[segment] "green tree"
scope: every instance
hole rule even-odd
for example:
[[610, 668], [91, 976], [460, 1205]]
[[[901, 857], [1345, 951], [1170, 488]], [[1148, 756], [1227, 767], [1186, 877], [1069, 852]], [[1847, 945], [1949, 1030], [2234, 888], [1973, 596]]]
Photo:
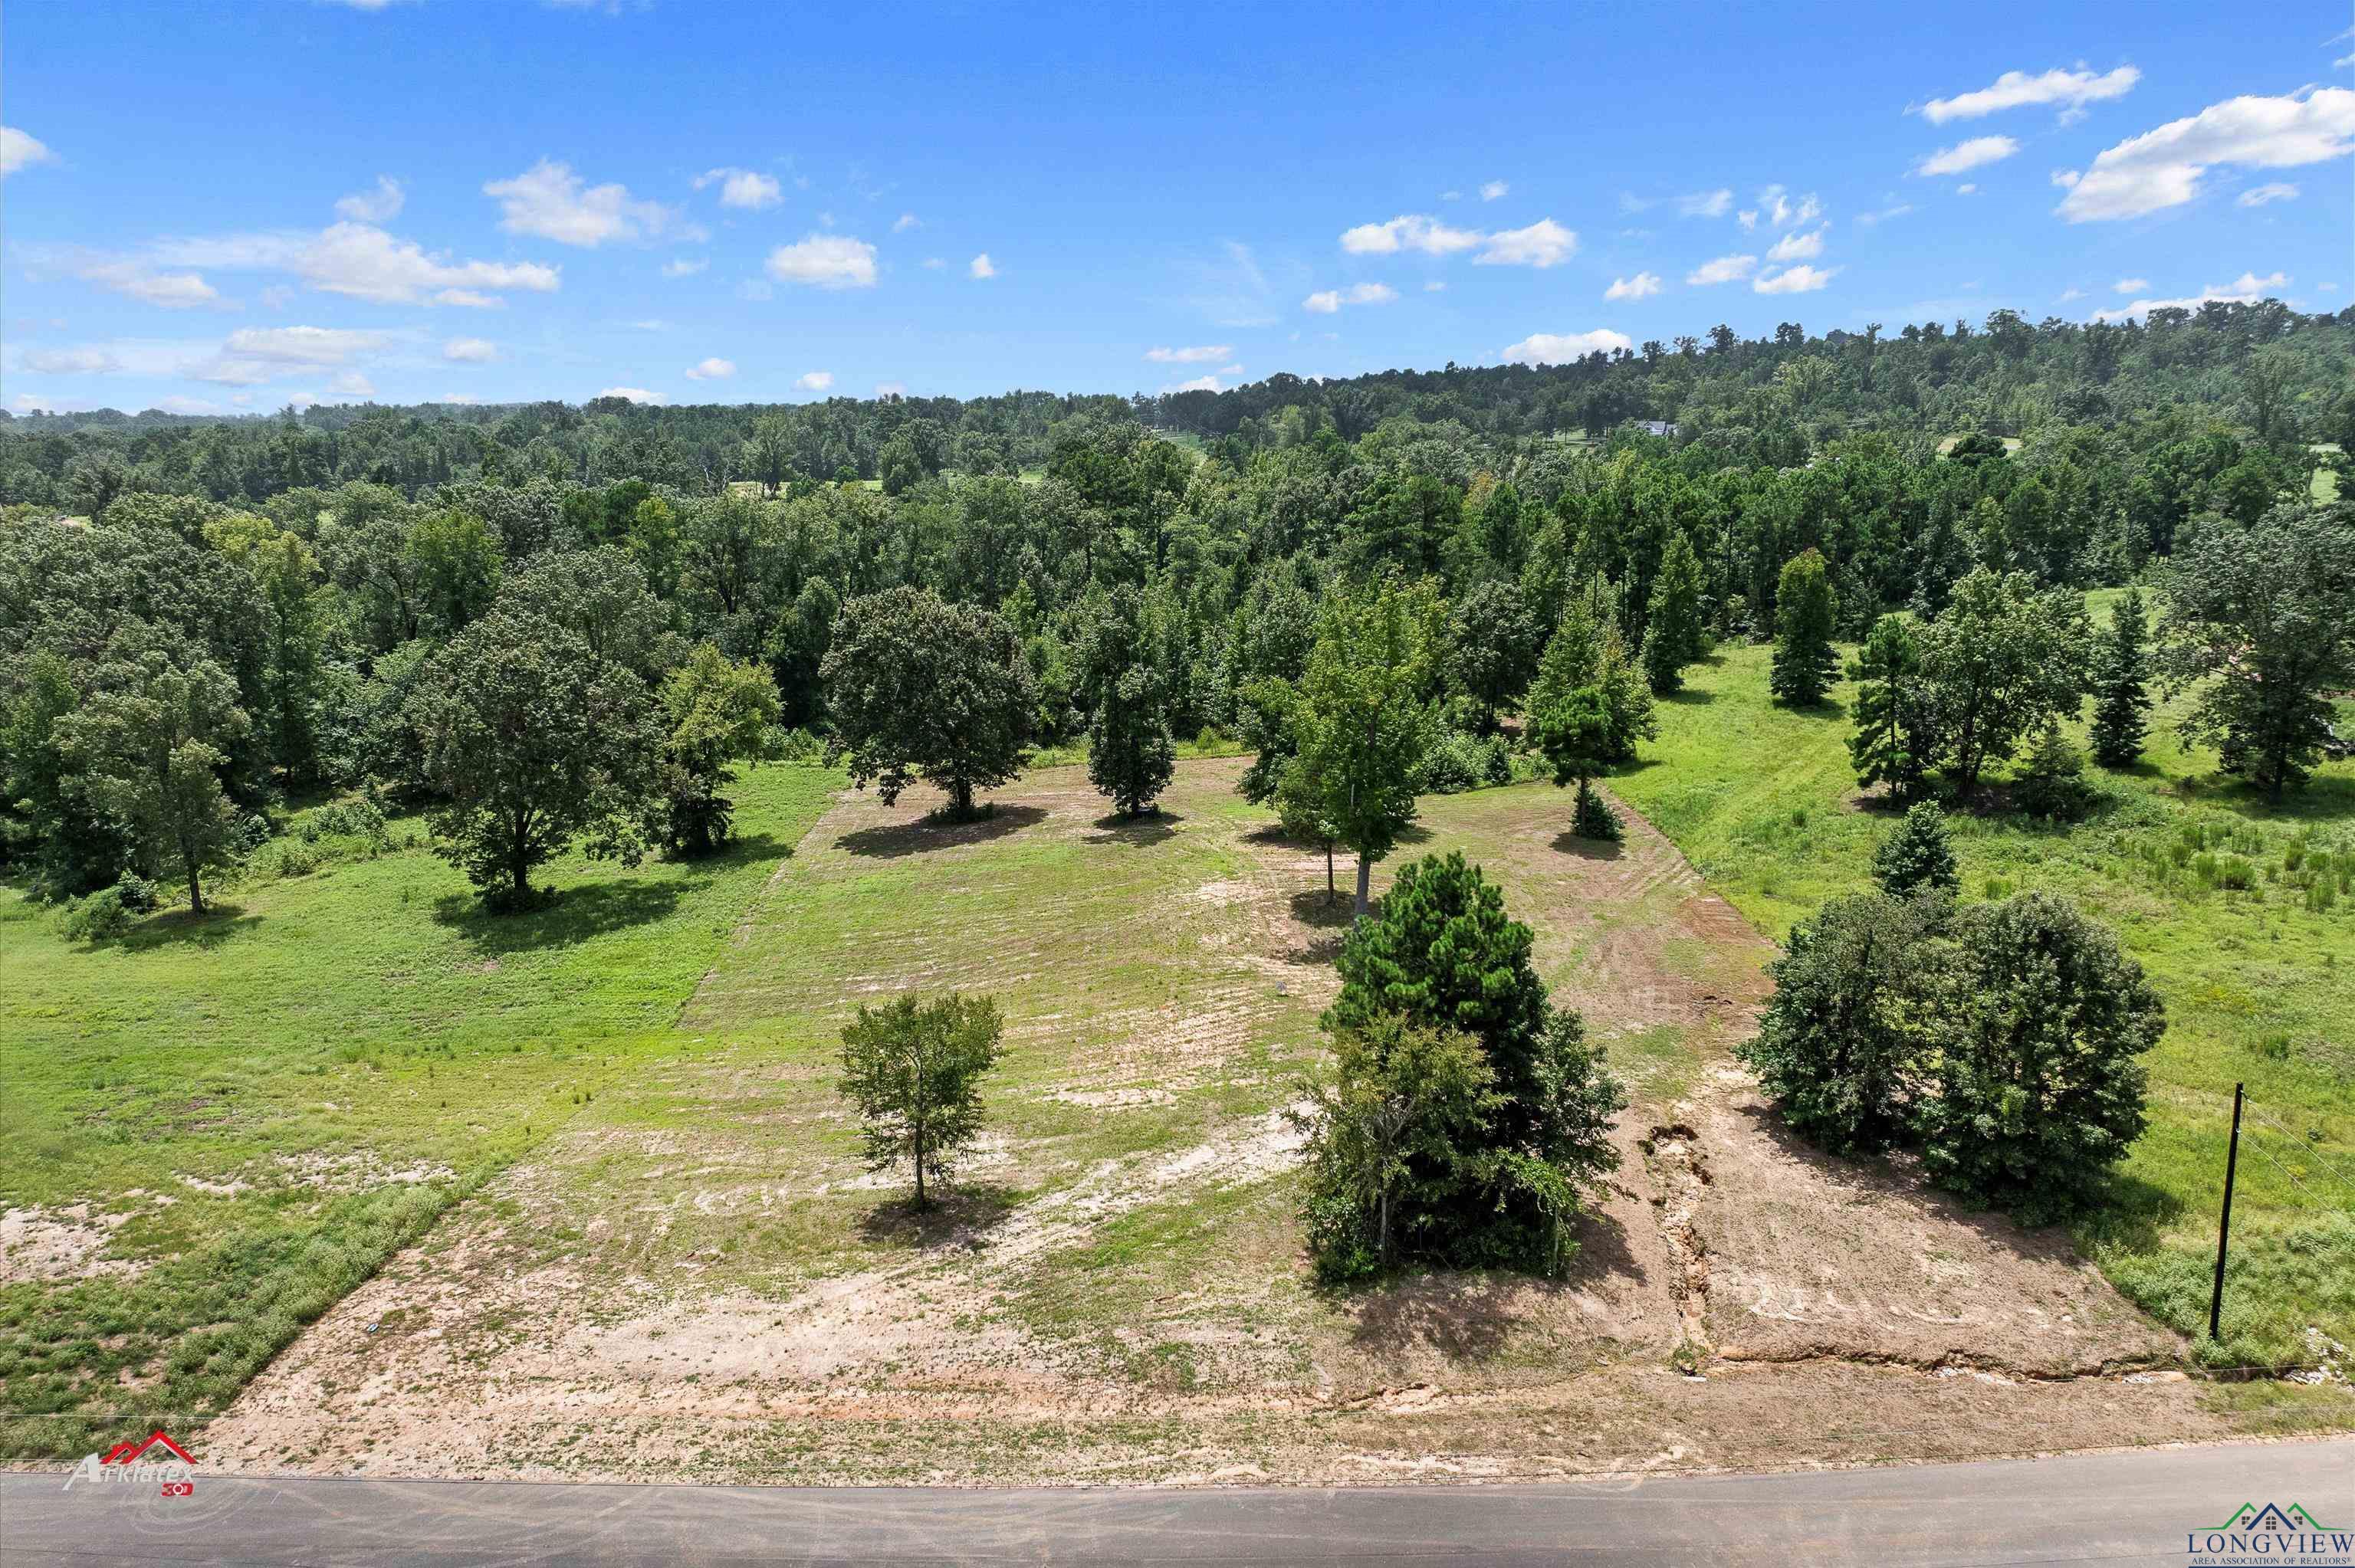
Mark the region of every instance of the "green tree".
[[1779, 577], [1774, 614], [1775, 631], [1769, 683], [1774, 699], [1793, 706], [1812, 706], [1821, 702], [1831, 687], [1838, 666], [1830, 642], [1836, 623], [1836, 607], [1829, 574], [1821, 554], [1812, 548], [1785, 563]]
[[860, 789], [874, 780], [885, 804], [892, 804], [911, 780], [921, 778], [947, 792], [953, 816], [971, 817], [976, 790], [994, 789], [1018, 774], [1026, 760], [1035, 696], [1032, 677], [1017, 637], [1000, 616], [971, 606], [947, 604], [929, 591], [902, 586], [844, 604], [820, 671], [837, 730], [827, 744], [829, 763], [847, 759], [852, 779]]
[[1944, 812], [1935, 802], [1923, 801], [1910, 808], [1898, 827], [1876, 846], [1873, 863], [1874, 880], [1885, 893], [1898, 899], [1925, 889], [1953, 895], [1960, 887], [1957, 862], [1945, 828]]
[[1656, 734], [1648, 691], [1626, 662], [1615, 626], [1596, 620], [1597, 597], [1591, 593], [1572, 599], [1543, 656], [1527, 704], [1528, 737], [1553, 768], [1557, 787], [1577, 787], [1572, 822], [1582, 836], [1617, 838], [1617, 820], [1592, 789], [1591, 780], [1614, 763], [1633, 757], [1635, 738]]
[[1665, 696], [1683, 687], [1682, 668], [1704, 656], [1706, 636], [1703, 609], [1703, 583], [1700, 565], [1688, 535], [1680, 529], [1672, 535], [1653, 583], [1642, 652], [1643, 663], [1650, 692]]
[[1416, 812], [1416, 790], [1434, 726], [1423, 696], [1439, 609], [1428, 586], [1405, 587], [1387, 578], [1369, 588], [1337, 595], [1327, 607], [1300, 687], [1298, 764], [1315, 782], [1321, 818], [1331, 825], [1336, 839], [1359, 855], [1355, 911], [1361, 920], [1369, 911], [1371, 865], [1388, 855]]
[[2138, 763], [2147, 730], [2151, 701], [2147, 689], [2150, 668], [2147, 619], [2141, 589], [2130, 588], [2115, 606], [2109, 632], [2100, 640], [2094, 656], [2094, 711], [2088, 732], [2094, 755], [2103, 767], [2115, 769], [2129, 768]]
[[1510, 583], [1489, 579], [1476, 585], [1454, 603], [1449, 619], [1447, 654], [1451, 684], [1471, 701], [1473, 727], [1481, 735], [1495, 731], [1499, 712], [1512, 705], [1525, 692], [1532, 673], [1534, 652], [1519, 590]]
[[2136, 962], [2122, 953], [2111, 933], [2063, 899], [2031, 892], [1997, 904], [1965, 906], [1954, 917], [1952, 980], [1935, 996], [1935, 1048], [1928, 1057], [1931, 1089], [1918, 1107], [1925, 1166], [1941, 1183], [2036, 1222], [2057, 1217], [2087, 1198], [2143, 1129], [2147, 1073], [2139, 1059], [2165, 1032], [2164, 1008]]
[[766, 670], [755, 662], [730, 661], [709, 642], [697, 645], [686, 661], [667, 673], [659, 691], [668, 729], [664, 747], [664, 781], [668, 810], [667, 842], [691, 856], [706, 853], [730, 837], [734, 803], [721, 792], [735, 779], [734, 763], [759, 759], [766, 751], [769, 730], [778, 721], [779, 705], [774, 682]]
[[994, 1001], [953, 993], [927, 1004], [904, 995], [876, 1008], [861, 1005], [854, 1021], [843, 1029], [841, 1092], [858, 1105], [864, 1118], [863, 1143], [868, 1169], [880, 1171], [905, 1161], [913, 1171], [915, 1209], [928, 1209], [927, 1178], [944, 1179], [982, 1128], [981, 1080], [1001, 1057], [1002, 1018]]
[[1080, 652], [1082, 688], [1091, 707], [1089, 768], [1091, 779], [1124, 816], [1137, 816], [1148, 809], [1175, 776], [1175, 753], [1168, 720], [1168, 681], [1156, 656], [1156, 631], [1143, 594], [1123, 584], [1109, 590], [1083, 619]]
[[495, 906], [519, 908], [529, 903], [531, 871], [583, 837], [591, 855], [635, 864], [644, 853], [643, 827], [658, 797], [663, 731], [656, 704], [643, 680], [623, 668], [595, 660], [578, 635], [553, 622], [496, 609], [470, 626], [432, 658], [420, 674], [405, 712], [414, 740], [414, 780], [440, 797], [429, 814], [437, 853], [461, 868]]
[[2355, 687], [2355, 504], [2344, 502], [2322, 508], [2284, 504], [2245, 531], [2205, 530], [2173, 564], [2160, 633], [2166, 675], [2176, 689], [2204, 682], [2181, 728], [2185, 737], [2215, 745], [2275, 801], [2304, 778], [2321, 752], [2331, 714], [2326, 693]]
[[1859, 684], [1853, 708], [1856, 729], [1848, 745], [1859, 784], [1867, 788], [1884, 782], [1901, 800], [1920, 789], [1934, 742], [1926, 733], [1929, 708], [1922, 688], [1920, 647], [1903, 617], [1885, 614], [1874, 622], [1849, 674]]
[[1938, 897], [1899, 898], [1882, 891], [1837, 897], [1792, 928], [1786, 953], [1769, 966], [1775, 986], [1753, 1038], [1736, 1048], [1794, 1129], [1833, 1152], [1850, 1154], [1882, 1150], [1906, 1136], [1922, 1086], [1933, 1022], [1922, 980], [1932, 941], [1943, 928], [1948, 907]]
[[231, 747], [250, 727], [231, 677], [202, 654], [175, 656], [148, 634], [119, 641], [97, 668], [78, 708], [55, 719], [54, 742], [66, 772], [65, 789], [121, 832], [142, 872], [151, 876], [169, 872], [186, 881], [192, 914], [205, 913], [201, 874], [229, 861], [235, 812], [218, 779]]
[[420, 603], [444, 636], [455, 634], [489, 608], [497, 593], [503, 571], [498, 539], [479, 516], [452, 508], [431, 514], [418, 521], [408, 534], [405, 546], [415, 577]]
[[1976, 792], [1985, 767], [2011, 758], [2020, 743], [2051, 718], [2074, 713], [2082, 696], [2088, 633], [2081, 595], [2063, 589], [2040, 594], [2025, 574], [2000, 577], [1982, 567], [1955, 583], [1948, 607], [1919, 633], [1923, 682], [1938, 745], [1936, 763], [1966, 798]]

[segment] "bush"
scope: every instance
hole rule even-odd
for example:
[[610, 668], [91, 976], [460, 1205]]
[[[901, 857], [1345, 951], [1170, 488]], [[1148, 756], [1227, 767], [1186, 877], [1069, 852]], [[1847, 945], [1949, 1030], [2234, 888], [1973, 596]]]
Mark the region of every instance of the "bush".
[[1481, 742], [1460, 729], [1444, 730], [1424, 758], [1422, 768], [1423, 792], [1445, 794], [1463, 792], [1476, 788], [1487, 779], [1487, 758]]
[[1615, 843], [1624, 838], [1624, 823], [1599, 793], [1582, 780], [1575, 800], [1572, 830], [1579, 838]]
[[2047, 724], [2017, 774], [2011, 793], [2015, 806], [2030, 814], [2055, 821], [2072, 821], [2083, 815], [2093, 802], [2094, 795], [2084, 779], [2084, 755], [2062, 734], [2057, 724]]
[[807, 728], [773, 729], [769, 736], [768, 754], [779, 760], [796, 765], [820, 765], [824, 761], [826, 747], [825, 740]]
[[361, 799], [328, 804], [311, 813], [304, 824], [303, 836], [307, 842], [325, 835], [352, 836], [373, 840], [388, 839], [387, 823], [382, 810], [369, 800]]
[[1874, 876], [1883, 892], [1900, 899], [1925, 887], [1951, 894], [1959, 890], [1958, 866], [1945, 831], [1943, 811], [1934, 802], [1923, 802], [1910, 808], [1899, 827], [1880, 843], [1874, 854]]
[[1492, 786], [1510, 785], [1514, 778], [1514, 757], [1510, 747], [1502, 736], [1495, 736], [1482, 743], [1482, 775], [1485, 782]]
[[119, 936], [132, 924], [132, 912], [126, 908], [120, 885], [104, 888], [70, 906], [60, 920], [59, 928], [68, 941], [96, 943]]
[[113, 888], [125, 910], [141, 914], [152, 912], [158, 907], [163, 896], [157, 885], [135, 872], [125, 870]]

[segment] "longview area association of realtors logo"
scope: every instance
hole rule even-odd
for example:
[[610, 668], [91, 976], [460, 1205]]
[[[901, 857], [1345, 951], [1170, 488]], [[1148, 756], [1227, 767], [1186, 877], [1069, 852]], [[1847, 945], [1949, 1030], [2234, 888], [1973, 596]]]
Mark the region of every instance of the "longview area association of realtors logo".
[[2186, 1547], [2193, 1568], [2238, 1568], [2243, 1564], [2269, 1568], [2347, 1568], [2355, 1563], [2355, 1528], [2323, 1524], [2300, 1504], [2243, 1502], [2223, 1523], [2188, 1532]]

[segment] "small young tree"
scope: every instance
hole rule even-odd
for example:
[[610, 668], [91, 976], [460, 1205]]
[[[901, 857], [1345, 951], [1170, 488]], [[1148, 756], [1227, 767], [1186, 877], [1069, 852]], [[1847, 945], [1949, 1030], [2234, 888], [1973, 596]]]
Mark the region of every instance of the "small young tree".
[[1965, 906], [1954, 918], [1954, 978], [1934, 1004], [1935, 1049], [1929, 1058], [1933, 1092], [1917, 1107], [1926, 1167], [1941, 1183], [2036, 1222], [2058, 1217], [2090, 1194], [2143, 1129], [2147, 1072], [2138, 1058], [2155, 1045], [2166, 1028], [2164, 1010], [2138, 964], [2121, 952], [2112, 934], [2063, 899], [2031, 892], [1997, 904]]
[[952, 816], [971, 817], [975, 790], [995, 788], [1017, 775], [1026, 759], [1035, 695], [1031, 673], [1015, 633], [998, 615], [969, 606], [951, 606], [928, 590], [901, 586], [844, 604], [820, 671], [837, 730], [826, 747], [830, 764], [847, 758], [851, 779], [862, 789], [872, 780], [887, 806], [920, 777], [946, 791]]
[[192, 914], [205, 913], [201, 874], [230, 859], [234, 812], [218, 779], [229, 748], [248, 733], [250, 721], [237, 703], [236, 683], [217, 663], [200, 655], [177, 658], [162, 647], [133, 642], [109, 651], [80, 707], [55, 719], [53, 740], [66, 771], [64, 792], [118, 830], [144, 874], [175, 871], [186, 884]]
[[1371, 866], [1388, 855], [1416, 812], [1416, 791], [1434, 725], [1423, 695], [1439, 608], [1430, 589], [1387, 579], [1369, 590], [1339, 596], [1329, 605], [1300, 686], [1298, 765], [1316, 781], [1319, 813], [1337, 841], [1359, 855], [1355, 908], [1360, 920], [1369, 912]]
[[778, 721], [779, 705], [774, 682], [767, 671], [752, 662], [730, 662], [709, 642], [698, 645], [687, 661], [665, 678], [660, 696], [668, 728], [664, 753], [664, 780], [668, 807], [667, 840], [673, 848], [689, 855], [705, 854], [727, 840], [732, 828], [732, 801], [720, 792], [736, 779], [732, 764], [762, 757], [770, 728]]
[[2074, 713], [2082, 698], [2088, 634], [2081, 596], [2071, 589], [2040, 593], [2023, 573], [2002, 577], [1981, 567], [1955, 584], [1947, 608], [1920, 632], [1923, 683], [1938, 746], [1937, 764], [1966, 799], [1976, 793], [1984, 768], [2012, 758], [2020, 744], [2052, 718]]
[[1086, 615], [1079, 648], [1082, 694], [1091, 707], [1089, 769], [1091, 779], [1124, 817], [1146, 811], [1174, 778], [1175, 754], [1168, 721], [1168, 682], [1155, 655], [1155, 640], [1144, 596], [1124, 584], [1114, 588]]
[[1923, 801], [1910, 808], [1897, 829], [1881, 842], [1874, 853], [1874, 877], [1882, 891], [1900, 899], [1922, 889], [1953, 895], [1960, 886], [1957, 863], [1945, 824], [1943, 810], [1934, 802]]
[[1918, 790], [1928, 765], [1927, 705], [1920, 687], [1921, 652], [1903, 617], [1884, 614], [1872, 627], [1849, 673], [1859, 684], [1853, 710], [1856, 730], [1848, 746], [1859, 784], [1867, 788], [1884, 782], [1901, 800]]
[[1775, 631], [1769, 683], [1774, 698], [1792, 706], [1811, 706], [1821, 702], [1833, 683], [1838, 667], [1831, 640], [1836, 622], [1835, 600], [1828, 572], [1821, 554], [1811, 548], [1785, 564], [1779, 577], [1774, 614]]
[[1415, 1022], [1398, 1013], [1378, 1013], [1337, 1040], [1331, 1073], [1309, 1081], [1304, 1107], [1287, 1114], [1306, 1131], [1305, 1211], [1311, 1251], [1324, 1277], [1337, 1282], [1388, 1271], [1396, 1262], [1394, 1215], [1455, 1187], [1485, 1148], [1489, 1117], [1500, 1103], [1494, 1074], [1477, 1042], [1462, 1033]]
[[594, 659], [580, 638], [559, 625], [496, 610], [470, 625], [421, 671], [404, 712], [416, 746], [410, 760], [416, 784], [441, 798], [429, 815], [437, 853], [462, 868], [494, 905], [518, 908], [529, 903], [532, 870], [585, 836], [591, 858], [616, 858], [634, 866], [643, 855], [648, 817], [658, 810], [664, 732], [657, 703], [637, 674]]
[[1576, 787], [1572, 828], [1583, 837], [1617, 839], [1619, 821], [1591, 787], [1591, 780], [1614, 761], [1632, 756], [1635, 736], [1655, 734], [1647, 691], [1626, 676], [1624, 661], [1614, 662], [1616, 628], [1596, 626], [1589, 599], [1572, 599], [1543, 658], [1527, 705], [1529, 737], [1552, 768], [1557, 787]]
[[993, 1000], [952, 994], [926, 1005], [906, 995], [873, 1009], [862, 1004], [854, 1021], [843, 1029], [841, 1092], [860, 1107], [866, 1160], [870, 1171], [884, 1171], [905, 1161], [913, 1169], [915, 1209], [930, 1207], [926, 1179], [943, 1179], [982, 1128], [981, 1078], [1001, 1057], [1002, 1018]]
[[2147, 688], [2149, 675], [2148, 631], [2145, 603], [2140, 589], [2130, 588], [2115, 607], [2109, 632], [2099, 640], [2094, 654], [2094, 712], [2088, 733], [2095, 758], [2105, 768], [2131, 768], [2139, 759], [2147, 730], [2151, 701]]
[[1836, 898], [1792, 929], [1786, 954], [1769, 967], [1776, 985], [1755, 1037], [1737, 1048], [1795, 1129], [1825, 1148], [1844, 1154], [1877, 1150], [1901, 1139], [1920, 1091], [1931, 1022], [1921, 1001], [1926, 941], [1936, 935], [1946, 912], [1943, 900], [1900, 899], [1874, 891]]
[[1700, 565], [1687, 533], [1678, 528], [1670, 538], [1653, 582], [1642, 651], [1643, 665], [1651, 693], [1665, 696], [1682, 688], [1682, 669], [1702, 656], [1706, 635], [1703, 619], [1703, 585]]

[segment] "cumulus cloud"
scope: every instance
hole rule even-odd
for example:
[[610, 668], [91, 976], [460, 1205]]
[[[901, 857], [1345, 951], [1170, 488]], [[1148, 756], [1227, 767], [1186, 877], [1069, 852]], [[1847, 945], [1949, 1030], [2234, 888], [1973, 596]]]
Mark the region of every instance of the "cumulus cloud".
[[1775, 229], [1808, 224], [1821, 216], [1822, 208], [1817, 195], [1810, 193], [1794, 201], [1784, 185], [1773, 184], [1759, 191], [1757, 208], [1741, 215], [1744, 228], [1753, 228], [1761, 217]]
[[659, 270], [664, 278], [675, 279], [691, 276], [704, 271], [709, 266], [709, 259], [681, 257], [664, 262]]
[[903, 213], [892, 223], [891, 229], [892, 233], [901, 233], [922, 227], [921, 220], [914, 213]]
[[29, 351], [23, 356], [21, 363], [25, 368], [42, 374], [111, 374], [123, 369], [123, 363], [111, 350], [94, 346]]
[[1143, 357], [1151, 362], [1178, 364], [1204, 363], [1229, 358], [1233, 351], [1231, 344], [1217, 344], [1178, 347], [1157, 346], [1148, 350]]
[[1316, 313], [1335, 313], [1345, 304], [1377, 304], [1395, 301], [1399, 296], [1393, 288], [1378, 282], [1363, 282], [1344, 290], [1328, 290], [1311, 294], [1303, 301], [1303, 308]]
[[[877, 398], [905, 397], [909, 392], [905, 383], [895, 381], [878, 382], [873, 388], [873, 394]], [[829, 376], [828, 384], [832, 381]]]
[[1940, 125], [1953, 120], [1972, 119], [2019, 107], [2061, 104], [2068, 111], [2081, 111], [2086, 103], [2118, 98], [2131, 90], [2141, 78], [2138, 69], [2128, 65], [2099, 76], [2083, 68], [2071, 71], [2052, 69], [2033, 77], [2018, 70], [2003, 72], [1990, 87], [1945, 99], [1934, 99], [1921, 106], [1919, 112], [1932, 122]]
[[380, 349], [387, 341], [385, 334], [368, 331], [304, 326], [240, 329], [230, 334], [224, 345], [224, 353], [239, 357], [316, 366], [341, 366], [356, 355]]
[[1216, 392], [1222, 390], [1218, 375], [1206, 375], [1196, 378], [1167, 387], [1163, 389], [1166, 394], [1197, 391]]
[[620, 397], [637, 404], [658, 405], [665, 403], [666, 399], [664, 395], [645, 388], [616, 386], [605, 388], [596, 395], [599, 398], [609, 397]]
[[1606, 290], [1604, 298], [1609, 301], [1636, 300], [1649, 297], [1661, 291], [1663, 285], [1661, 278], [1657, 274], [1646, 271], [1640, 271], [1632, 278], [1616, 278]]
[[16, 127], [0, 126], [0, 178], [38, 164], [54, 161], [55, 155], [48, 146], [37, 139]]
[[1632, 340], [1623, 334], [1604, 328], [1578, 334], [1535, 334], [1501, 350], [1499, 357], [1509, 363], [1520, 363], [1535, 366], [1571, 363], [1593, 353], [1632, 349]]
[[2151, 286], [2148, 280], [2137, 277], [2118, 280], [2113, 286], [2114, 291], [2121, 294], [2131, 294], [2148, 290]]
[[2243, 192], [2237, 199], [2237, 205], [2246, 207], [2257, 207], [2277, 201], [2296, 199], [2300, 193], [2299, 185], [2287, 182], [2271, 182]]
[[1576, 250], [1577, 235], [1549, 217], [1519, 229], [1499, 231], [1487, 237], [1485, 246], [1474, 259], [1475, 265], [1520, 265], [1541, 269], [1550, 268], [1569, 258]]
[[755, 211], [777, 204], [783, 196], [780, 182], [773, 176], [736, 167], [718, 167], [695, 177], [692, 182], [693, 189], [701, 190], [716, 183], [719, 187], [719, 202], [725, 207]]
[[1763, 274], [1753, 283], [1753, 291], [1763, 294], [1778, 294], [1814, 291], [1826, 286], [1839, 269], [1820, 269], [1803, 264]]
[[194, 272], [167, 273], [152, 271], [136, 262], [97, 260], [77, 269], [76, 275], [84, 281], [150, 304], [173, 309], [205, 307], [223, 303], [218, 291]]
[[876, 250], [871, 244], [846, 236], [813, 234], [799, 242], [775, 248], [767, 258], [766, 271], [779, 281], [831, 289], [873, 287], [877, 281]]
[[1344, 250], [1356, 254], [1392, 254], [1408, 249], [1443, 257], [1479, 246], [1484, 237], [1477, 231], [1450, 227], [1434, 218], [1422, 215], [1401, 215], [1383, 223], [1360, 225], [1346, 230], [1339, 238]]
[[730, 378], [737, 373], [737, 366], [732, 361], [718, 356], [709, 356], [686, 370], [684, 374], [688, 379], [701, 381]]
[[1509, 193], [1509, 186], [1507, 182], [1500, 180], [1492, 180], [1482, 185], [1479, 188], [1479, 196], [1484, 202], [1497, 200]]
[[1716, 217], [1724, 216], [1732, 207], [1732, 193], [1729, 187], [1692, 193], [1678, 198], [1678, 208], [1680, 215], [1686, 217]]
[[974, 257], [968, 265], [969, 277], [977, 280], [990, 279], [996, 275], [996, 270], [988, 254], [985, 251]]
[[1701, 264], [1687, 275], [1688, 285], [1709, 286], [1741, 281], [1749, 277], [1757, 261], [1755, 255], [1739, 254], [1721, 257]]
[[1827, 227], [1820, 227], [1813, 230], [1791, 232], [1783, 237], [1767, 252], [1766, 260], [1772, 264], [1816, 259], [1823, 253]]
[[2221, 285], [2210, 284], [2195, 296], [2169, 299], [2136, 299], [2124, 307], [2094, 313], [2094, 321], [2114, 322], [2147, 316], [2153, 310], [2174, 308], [2195, 311], [2207, 302], [2250, 303], [2276, 293], [2290, 282], [2289, 277], [2279, 270], [2261, 279], [2251, 270], [2232, 282]]
[[2083, 174], [2064, 170], [2054, 178], [2067, 192], [2056, 211], [2071, 222], [2129, 218], [2188, 203], [2200, 194], [2201, 179], [2211, 167], [2232, 165], [2277, 169], [2322, 162], [2355, 152], [2355, 90], [2325, 87], [2274, 97], [2246, 95], [2231, 99], [2105, 149]]
[[[807, 391], [822, 392], [829, 390], [834, 384], [835, 377], [830, 371], [815, 370], [799, 376], [794, 384], [797, 388]], [[885, 396], [887, 386], [897, 395], [904, 395], [904, 387], [892, 383], [877, 387], [877, 396]]]
[[149, 260], [155, 265], [236, 270], [283, 271], [293, 274], [313, 289], [387, 303], [421, 302], [475, 305], [496, 302], [485, 291], [512, 289], [551, 292], [560, 285], [559, 269], [540, 264], [451, 260], [370, 225], [340, 221], [318, 234], [273, 232], [165, 241], [153, 248]]
[[366, 399], [376, 396], [376, 387], [367, 376], [357, 371], [346, 371], [335, 376], [329, 386], [330, 394], [343, 397]]
[[436, 401], [446, 405], [467, 406], [474, 405], [480, 403], [480, 398], [474, 395], [460, 393], [444, 393]]
[[476, 337], [463, 337], [449, 340], [443, 344], [442, 356], [445, 361], [465, 364], [489, 364], [498, 358], [498, 346], [489, 340]]
[[499, 227], [506, 232], [533, 236], [577, 247], [595, 248], [612, 241], [634, 241], [663, 233], [676, 219], [672, 210], [659, 203], [636, 199], [618, 182], [588, 187], [567, 164], [545, 159], [511, 179], [485, 182], [482, 191], [498, 201], [503, 213]]
[[1927, 176], [1955, 175], [2010, 157], [2019, 151], [2020, 143], [2010, 136], [1989, 135], [1972, 138], [1926, 155], [1916, 163], [1914, 173]]
[[336, 202], [335, 210], [338, 217], [358, 222], [380, 224], [398, 215], [405, 204], [405, 188], [402, 183], [388, 175], [379, 175], [373, 189], [347, 195]]

